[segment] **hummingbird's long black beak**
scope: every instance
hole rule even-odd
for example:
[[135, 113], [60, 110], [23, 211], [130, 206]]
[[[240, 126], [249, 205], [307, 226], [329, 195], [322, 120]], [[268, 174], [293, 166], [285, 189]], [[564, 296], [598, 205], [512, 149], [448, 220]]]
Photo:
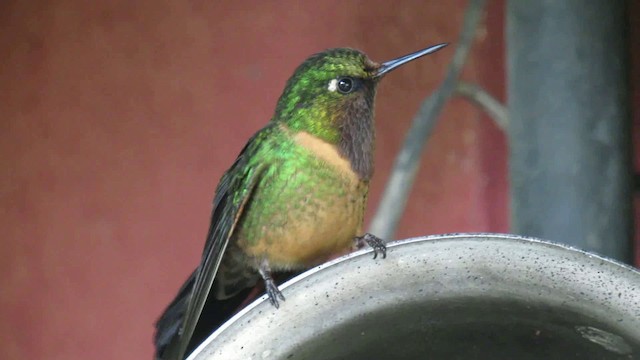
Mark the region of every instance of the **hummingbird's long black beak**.
[[378, 78], [391, 71], [406, 63], [426, 55], [430, 54], [439, 50], [448, 45], [448, 43], [442, 43], [430, 47], [389, 61], [382, 63], [380, 67], [375, 71], [375, 77]]

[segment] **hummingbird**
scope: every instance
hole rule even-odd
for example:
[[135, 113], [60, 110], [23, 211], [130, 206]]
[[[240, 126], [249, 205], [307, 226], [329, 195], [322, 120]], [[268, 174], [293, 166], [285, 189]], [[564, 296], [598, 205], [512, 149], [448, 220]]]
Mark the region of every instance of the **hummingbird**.
[[300, 65], [289, 79], [268, 124], [252, 136], [229, 169], [224, 173], [215, 191], [211, 221], [201, 261], [157, 322], [154, 340], [157, 360], [181, 360], [224, 320], [219, 314], [241, 304], [237, 299], [262, 280], [269, 300], [277, 309], [285, 299], [274, 281], [273, 274], [280, 272], [301, 271], [326, 261], [333, 255], [368, 245], [372, 247], [375, 259], [379, 254], [386, 258], [386, 243], [372, 234], [362, 234], [362, 227], [370, 180], [374, 169], [374, 104], [376, 89], [381, 79], [391, 71], [413, 60], [442, 49], [448, 44], [443, 43], [382, 63], [376, 63], [358, 50], [347, 48], [330, 49], [311, 56]]

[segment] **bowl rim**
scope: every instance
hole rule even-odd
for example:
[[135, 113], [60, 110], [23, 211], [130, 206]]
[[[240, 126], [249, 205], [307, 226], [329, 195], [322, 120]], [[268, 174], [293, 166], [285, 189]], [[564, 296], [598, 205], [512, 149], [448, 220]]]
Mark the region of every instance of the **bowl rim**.
[[[584, 256], [594, 260], [598, 260], [620, 270], [629, 272], [640, 278], [640, 270], [632, 266], [596, 253], [580, 249], [569, 245], [534, 237], [503, 233], [476, 232], [472, 233], [451, 233], [412, 237], [388, 242], [387, 249], [405, 246], [411, 244], [426, 242], [440, 242], [458, 239], [492, 241], [505, 241], [540, 246], [556, 251], [573, 253], [580, 256]], [[263, 303], [268, 301], [266, 293], [256, 299], [234, 315], [211, 334], [199, 345], [193, 351], [186, 360], [195, 360], [199, 354], [203, 351], [222, 333], [232, 326], [244, 316]], [[336, 258], [320, 265], [314, 267], [292, 278], [278, 287], [283, 290], [314, 275], [327, 269], [362, 256], [370, 256], [374, 251], [370, 248], [364, 248]]]

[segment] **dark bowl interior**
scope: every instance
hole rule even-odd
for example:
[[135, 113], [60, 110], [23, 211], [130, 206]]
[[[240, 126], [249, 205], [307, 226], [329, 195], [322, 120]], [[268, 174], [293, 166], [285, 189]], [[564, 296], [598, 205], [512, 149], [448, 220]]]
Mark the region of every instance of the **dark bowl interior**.
[[[324, 359], [328, 360], [347, 359], [517, 359], [630, 359], [632, 354], [640, 354], [640, 345], [632, 339], [620, 337], [606, 324], [583, 314], [541, 305], [533, 306], [527, 304], [496, 299], [474, 299], [453, 299], [437, 304], [414, 303], [382, 310], [371, 315], [354, 319], [321, 334], [316, 338], [297, 347], [282, 358], [289, 359]], [[590, 324], [581, 327], [574, 324]]]

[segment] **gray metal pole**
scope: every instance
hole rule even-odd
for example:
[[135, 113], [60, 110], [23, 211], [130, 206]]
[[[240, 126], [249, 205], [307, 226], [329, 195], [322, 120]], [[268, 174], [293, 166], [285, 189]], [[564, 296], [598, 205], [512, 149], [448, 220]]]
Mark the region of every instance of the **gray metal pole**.
[[623, 0], [509, 0], [507, 7], [507, 47], [510, 165], [512, 232], [558, 241], [627, 262], [632, 260], [632, 209], [630, 145], [630, 130], [627, 47], [627, 2]]

